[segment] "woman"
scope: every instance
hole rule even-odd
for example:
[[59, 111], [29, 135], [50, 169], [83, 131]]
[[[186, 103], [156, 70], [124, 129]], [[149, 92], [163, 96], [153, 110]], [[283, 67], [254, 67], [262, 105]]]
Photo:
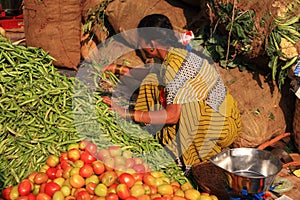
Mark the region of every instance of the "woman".
[[[113, 108], [124, 117], [128, 117], [128, 113], [135, 122], [154, 125], [163, 125], [163, 128], [156, 133], [161, 143], [167, 147], [174, 155], [178, 162], [184, 166], [187, 171], [194, 164], [207, 160], [212, 156], [218, 153], [224, 148], [229, 147], [241, 132], [241, 117], [236, 102], [226, 89], [213, 62], [209, 62], [209, 58], [200, 52], [194, 52], [186, 50], [180, 43], [172, 30], [173, 28], [169, 20], [166, 16], [158, 14], [155, 14], [144, 17], [140, 22], [138, 26], [139, 38], [140, 36], [139, 44], [147, 56], [159, 59], [162, 64], [153, 66], [142, 82], [133, 112], [126, 112], [119, 106], [113, 104]], [[103, 101], [111, 105], [111, 101], [107, 98]]]

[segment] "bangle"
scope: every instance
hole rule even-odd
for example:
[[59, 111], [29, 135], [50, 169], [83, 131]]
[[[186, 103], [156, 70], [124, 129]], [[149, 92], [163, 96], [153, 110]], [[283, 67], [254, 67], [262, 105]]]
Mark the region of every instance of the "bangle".
[[125, 109], [125, 119], [128, 120], [133, 120], [134, 122], [134, 116], [135, 112], [136, 111], [132, 110]]
[[139, 118], [139, 122], [142, 122], [142, 118], [144, 113], [144, 111], [141, 111], [140, 117]]
[[133, 110], [129, 110], [129, 114], [131, 119], [134, 121], [136, 121], [134, 119], [135, 111]]

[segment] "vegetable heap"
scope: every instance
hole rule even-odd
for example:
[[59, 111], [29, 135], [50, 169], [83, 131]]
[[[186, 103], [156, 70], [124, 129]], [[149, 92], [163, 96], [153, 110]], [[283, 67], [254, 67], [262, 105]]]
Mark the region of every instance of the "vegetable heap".
[[50, 200], [50, 199], [59, 200], [67, 199], [70, 200], [80, 199], [85, 200], [119, 200], [198, 200], [202, 199], [211, 200], [218, 200], [216, 196], [205, 192], [201, 193], [197, 190], [188, 182], [181, 184], [175, 180], [166, 176], [163, 172], [153, 171], [149, 166], [141, 157], [134, 157], [130, 151], [121, 149], [119, 146], [110, 146], [99, 150], [96, 145], [87, 141], [81, 141], [78, 143], [69, 144], [67, 152], [61, 152], [59, 156], [50, 154], [39, 172], [32, 172], [29, 176], [22, 180], [19, 184], [5, 188], [2, 193], [2, 197], [6, 200], [25, 199]]
[[[169, 154], [152, 135], [141, 129], [138, 125], [121, 119], [102, 102], [101, 96], [103, 92], [96, 81], [95, 86], [98, 90], [90, 92], [90, 85], [86, 85], [76, 78], [63, 76], [52, 64], [53, 58], [46, 52], [39, 48], [19, 46], [14, 45], [4, 37], [0, 35], [0, 127], [0, 189], [17, 184], [24, 178], [34, 171], [38, 171], [43, 165], [46, 159], [50, 154], [57, 155], [66, 150], [68, 145], [83, 140], [89, 140], [101, 148], [116, 144], [140, 156], [155, 170], [164, 171], [169, 177], [173, 177], [181, 183], [188, 181], [183, 175], [182, 170], [178, 167]], [[93, 75], [98, 78], [99, 74]]]
[[223, 68], [232, 68], [239, 67], [240, 70], [248, 69], [256, 71], [262, 71], [269, 68], [269, 79], [277, 82], [280, 88], [288, 74], [288, 71], [296, 62], [298, 55], [296, 51], [295, 43], [300, 40], [299, 8], [300, 0], [294, 0], [283, 1], [279, 0], [268, 0], [264, 1], [254, 0], [250, 1], [244, 0], [219, 1], [211, 0], [207, 2], [211, 11], [210, 16], [210, 24], [202, 27], [197, 30], [195, 44], [193, 45], [203, 45], [206, 50], [210, 53], [215, 62], [218, 62]]
[[4, 186], [11, 185], [20, 182], [20, 178], [30, 175], [29, 173], [41, 167], [41, 164], [49, 154], [56, 154], [66, 149], [64, 144], [79, 141], [72, 117], [72, 105], [71, 98], [73, 81], [58, 73], [52, 64], [53, 58], [46, 52], [38, 48], [19, 46], [14, 45], [0, 34], [0, 108], [0, 139], [0, 179]]

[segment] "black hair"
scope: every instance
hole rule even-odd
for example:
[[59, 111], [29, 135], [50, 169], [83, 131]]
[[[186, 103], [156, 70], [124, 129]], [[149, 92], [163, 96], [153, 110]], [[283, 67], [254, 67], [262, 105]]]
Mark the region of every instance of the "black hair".
[[[138, 26], [138, 31], [140, 36], [149, 44], [151, 40], [155, 40], [159, 42], [160, 44], [168, 46], [172, 45], [173, 46], [178, 47], [182, 47], [182, 45], [178, 42], [178, 38], [175, 35], [174, 30], [173, 32], [173, 27], [168, 17], [164, 15], [160, 14], [153, 14], [145, 16], [139, 23]], [[152, 28], [150, 29], [142, 29], [144, 28]]]
[[[153, 40], [157, 41], [161, 44], [166, 46], [170, 46], [178, 48], [182, 48], [185, 49], [185, 46], [181, 43], [179, 42], [177, 37], [175, 36], [175, 32], [173, 31], [173, 27], [168, 17], [164, 15], [160, 14], [153, 14], [146, 16], [139, 22], [138, 27], [138, 32], [140, 37], [141, 37], [149, 44], [151, 40]], [[199, 50], [191, 49], [190, 51], [205, 59], [209, 61], [210, 64], [214, 63], [213, 62], [213, 61], [207, 53], [205, 53], [204, 49]]]
[[140, 22], [139, 21], [138, 28], [149, 27], [157, 27], [171, 29], [173, 30], [173, 27], [168, 17], [164, 15], [160, 14], [152, 14], [147, 16], [145, 16]]

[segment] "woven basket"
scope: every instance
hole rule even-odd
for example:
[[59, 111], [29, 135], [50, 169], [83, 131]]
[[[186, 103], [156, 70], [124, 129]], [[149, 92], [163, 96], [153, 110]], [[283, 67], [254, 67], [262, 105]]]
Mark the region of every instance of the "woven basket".
[[230, 199], [230, 197], [226, 188], [228, 187], [227, 181], [227, 177], [223, 170], [218, 167], [212, 163], [210, 162], [205, 162], [203, 163], [195, 164], [192, 168], [193, 180], [202, 190], [211, 194], [215, 195], [221, 200], [226, 200]]
[[295, 144], [296, 148], [297, 147], [299, 153], [300, 151], [300, 99], [298, 98], [296, 98], [295, 107], [295, 112], [293, 122], [293, 136]]

